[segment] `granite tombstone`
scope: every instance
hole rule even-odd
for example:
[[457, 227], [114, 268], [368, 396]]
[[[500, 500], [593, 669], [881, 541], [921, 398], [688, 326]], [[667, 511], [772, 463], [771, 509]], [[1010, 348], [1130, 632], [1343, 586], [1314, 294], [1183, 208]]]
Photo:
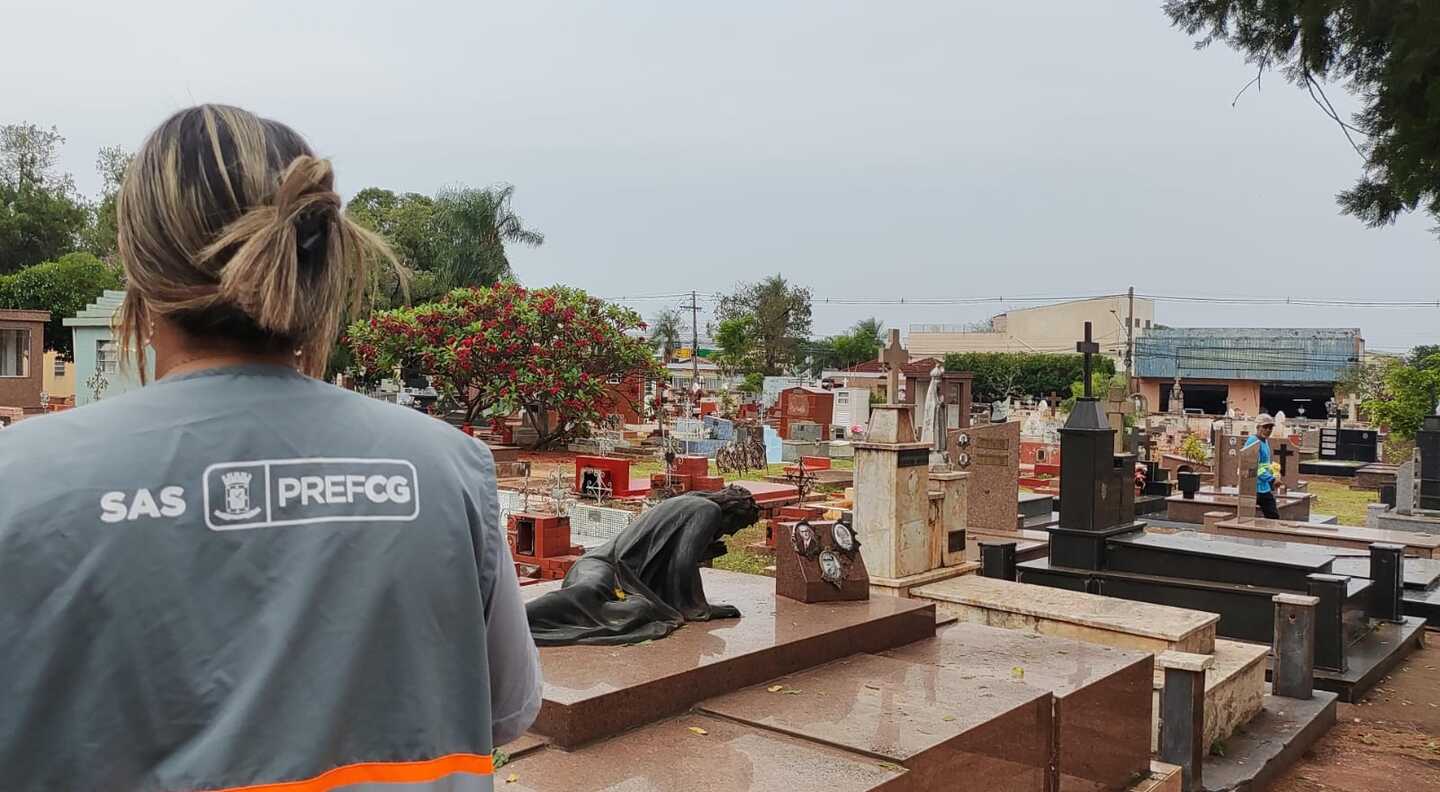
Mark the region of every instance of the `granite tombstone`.
[[870, 586], [858, 538], [849, 524], [839, 521], [802, 521], [783, 526], [776, 543], [775, 591], [777, 595], [807, 603], [869, 599]]
[[1021, 422], [1008, 421], [1003, 423], [979, 424], [967, 428], [950, 431], [948, 449], [950, 464], [958, 471], [969, 473], [967, 516], [967, 527], [977, 530], [1010, 532], [1016, 530], [1018, 510], [1019, 451]]

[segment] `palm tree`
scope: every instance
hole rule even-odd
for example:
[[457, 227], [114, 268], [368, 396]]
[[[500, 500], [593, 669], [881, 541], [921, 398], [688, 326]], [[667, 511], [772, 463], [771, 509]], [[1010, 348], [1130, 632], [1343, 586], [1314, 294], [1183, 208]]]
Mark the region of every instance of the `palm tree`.
[[872, 317], [857, 322], [852, 328], [851, 335], [872, 340], [876, 349], [883, 347], [885, 341], [884, 334], [884, 323]]
[[682, 319], [680, 313], [674, 309], [664, 309], [654, 316], [650, 324], [650, 339], [653, 344], [660, 344], [662, 348], [662, 355], [664, 362], [669, 363], [674, 352], [682, 344]]
[[449, 287], [490, 285], [513, 275], [504, 249], [507, 242], [535, 247], [544, 243], [544, 235], [526, 226], [509, 205], [515, 189], [512, 185], [503, 184], [483, 189], [456, 187], [443, 189], [437, 196], [435, 204], [440, 250], [438, 272]]

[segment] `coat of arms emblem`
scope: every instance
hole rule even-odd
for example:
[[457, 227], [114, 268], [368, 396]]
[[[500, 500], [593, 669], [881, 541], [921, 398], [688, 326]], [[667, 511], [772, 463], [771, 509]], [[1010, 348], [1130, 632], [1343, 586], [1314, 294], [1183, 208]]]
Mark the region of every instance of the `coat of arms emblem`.
[[262, 511], [259, 507], [251, 507], [250, 488], [252, 474], [248, 472], [236, 471], [224, 474], [221, 478], [224, 489], [224, 511], [214, 511], [214, 516], [225, 521], [236, 521], [252, 519]]

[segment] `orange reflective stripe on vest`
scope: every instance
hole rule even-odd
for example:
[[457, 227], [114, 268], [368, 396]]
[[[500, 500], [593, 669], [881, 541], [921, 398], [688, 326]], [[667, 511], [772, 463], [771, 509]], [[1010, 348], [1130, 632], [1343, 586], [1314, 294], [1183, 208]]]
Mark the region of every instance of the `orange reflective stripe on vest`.
[[493, 758], [489, 756], [462, 753], [449, 755], [428, 760], [403, 762], [369, 762], [340, 766], [308, 779], [228, 788], [217, 792], [325, 792], [349, 785], [372, 783], [422, 783], [436, 781], [458, 772], [490, 776], [493, 772]]

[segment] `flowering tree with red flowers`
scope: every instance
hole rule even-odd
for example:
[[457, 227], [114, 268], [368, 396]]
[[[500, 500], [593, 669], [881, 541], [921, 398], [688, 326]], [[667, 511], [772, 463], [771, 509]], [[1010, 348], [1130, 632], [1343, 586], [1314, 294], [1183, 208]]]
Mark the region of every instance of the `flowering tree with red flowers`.
[[363, 374], [392, 371], [397, 365], [428, 373], [436, 389], [463, 407], [470, 423], [486, 415], [524, 410], [539, 435], [537, 448], [584, 433], [598, 421], [614, 394], [606, 384], [636, 375], [647, 377], [657, 374], [651, 350], [641, 331], [647, 328], [635, 311], [591, 297], [581, 290], [560, 286], [529, 290], [510, 282], [491, 287], [456, 289], [438, 302], [381, 312], [348, 328], [346, 342]]

